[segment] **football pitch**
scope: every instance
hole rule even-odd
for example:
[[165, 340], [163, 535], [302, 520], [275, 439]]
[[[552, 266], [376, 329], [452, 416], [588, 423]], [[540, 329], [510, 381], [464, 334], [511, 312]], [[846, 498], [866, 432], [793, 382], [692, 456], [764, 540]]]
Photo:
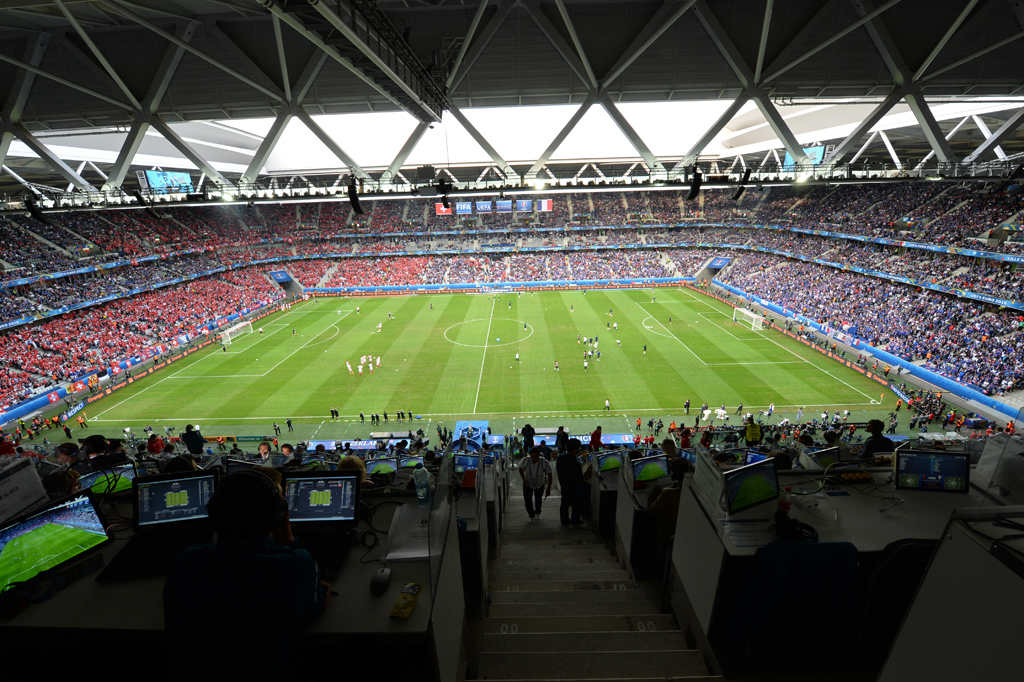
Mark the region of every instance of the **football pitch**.
[[0, 555], [0, 590], [5, 589], [8, 584], [24, 580], [41, 571], [52, 568], [76, 553], [97, 545], [106, 539], [106, 535], [61, 525], [47, 524], [22, 535], [7, 543]]
[[[308, 425], [323, 425], [333, 407], [340, 411], [342, 424], [357, 422], [359, 413], [389, 413], [391, 428], [397, 431], [458, 419], [531, 420], [606, 417], [605, 433], [632, 431], [637, 417], [683, 420], [685, 400], [691, 400], [690, 424], [704, 401], [714, 408], [724, 403], [732, 415], [740, 404], [755, 413], [774, 403], [778, 415], [804, 408], [810, 418], [823, 410], [879, 411], [881, 386], [776, 331], [751, 330], [749, 323], [733, 323], [729, 306], [688, 289], [662, 288], [489, 294], [450, 294], [363, 298], [327, 298], [295, 304], [291, 310], [266, 317], [224, 349], [215, 344], [92, 405], [89, 420], [104, 429], [170, 424], [182, 430], [186, 423], [199, 422], [207, 435], [228, 424], [237, 432], [271, 433], [269, 425], [291, 419], [302, 436], [310, 437]], [[361, 356], [381, 356], [380, 366], [358, 373]], [[398, 425], [393, 418], [398, 409], [423, 419]], [[341, 437], [331, 424], [318, 437]], [[585, 370], [584, 352], [594, 351]], [[596, 338], [596, 348], [581, 341]]]

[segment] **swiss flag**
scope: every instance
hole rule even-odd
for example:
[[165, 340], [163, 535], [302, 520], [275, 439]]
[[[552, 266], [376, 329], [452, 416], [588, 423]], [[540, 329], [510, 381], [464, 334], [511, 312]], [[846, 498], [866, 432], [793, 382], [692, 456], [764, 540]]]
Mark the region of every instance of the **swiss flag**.
[[47, 397], [49, 401], [51, 403], [57, 402], [60, 398], [57, 392], [54, 392], [49, 394], [48, 395]]
[[74, 383], [73, 388], [74, 386], [74, 391], [82, 391], [86, 389], [86, 386], [84, 382], [80, 381]]
[[442, 203], [436, 203], [435, 206], [436, 211], [436, 215], [452, 215], [452, 207], [445, 208]]

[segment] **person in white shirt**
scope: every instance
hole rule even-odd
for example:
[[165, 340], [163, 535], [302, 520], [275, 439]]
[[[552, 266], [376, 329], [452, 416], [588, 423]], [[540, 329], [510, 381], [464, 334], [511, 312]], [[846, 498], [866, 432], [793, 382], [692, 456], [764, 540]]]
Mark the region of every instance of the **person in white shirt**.
[[548, 460], [540, 457], [540, 447], [532, 447], [528, 455], [521, 460], [518, 467], [523, 483], [525, 503], [530, 522], [541, 515], [542, 500], [550, 495], [553, 479], [551, 468]]

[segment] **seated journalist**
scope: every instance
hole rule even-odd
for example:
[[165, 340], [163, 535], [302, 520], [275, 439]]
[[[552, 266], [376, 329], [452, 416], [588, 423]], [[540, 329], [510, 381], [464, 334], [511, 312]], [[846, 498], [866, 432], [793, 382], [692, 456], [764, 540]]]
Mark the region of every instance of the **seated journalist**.
[[194, 545], [180, 554], [171, 568], [163, 590], [167, 679], [210, 680], [269, 680], [280, 681], [302, 679], [301, 664], [290, 644], [292, 636], [315, 620], [329, 600], [329, 585], [321, 581], [316, 562], [305, 551], [297, 547], [289, 523], [278, 472], [259, 467], [234, 473], [219, 483], [207, 506], [217, 537], [217, 543]]

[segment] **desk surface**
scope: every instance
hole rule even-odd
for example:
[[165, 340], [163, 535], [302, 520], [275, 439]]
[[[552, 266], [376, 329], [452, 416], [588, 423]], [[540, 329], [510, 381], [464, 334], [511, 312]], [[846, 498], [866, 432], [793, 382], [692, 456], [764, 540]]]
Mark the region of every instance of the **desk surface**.
[[[380, 556], [381, 547], [370, 550], [363, 565], [360, 560], [367, 551], [357, 546], [349, 554], [341, 572], [332, 583], [333, 590], [338, 592], [322, 615], [307, 631], [311, 634], [385, 634], [400, 638], [404, 636], [422, 637], [426, 635], [432, 607], [429, 561], [394, 562], [389, 565], [393, 573], [387, 590], [382, 596], [372, 596], [369, 589], [370, 581], [380, 564], [372, 559]], [[0, 621], [0, 628], [52, 628], [163, 631], [163, 577], [103, 584], [94, 581], [95, 574], [82, 578], [44, 603], [33, 605], [11, 620]], [[403, 586], [412, 582], [423, 586], [416, 606], [408, 620], [390, 618], [389, 613]], [[397, 505], [380, 505], [374, 516], [374, 526], [387, 529]], [[119, 540], [104, 549], [104, 557], [108, 562], [124, 545], [127, 540]], [[369, 529], [363, 522], [359, 530]]]
[[[972, 488], [968, 494], [942, 493], [900, 490], [891, 497], [892, 484], [885, 483], [889, 475], [874, 473], [875, 485], [831, 485], [815, 496], [795, 496], [790, 516], [815, 528], [820, 542], [851, 542], [862, 552], [881, 551], [892, 542], [903, 539], [936, 539], [940, 537], [954, 509], [976, 507], [985, 504], [983, 496]], [[760, 520], [773, 523], [777, 504], [774, 499], [730, 516], [705, 496], [701, 488], [688, 478], [685, 483], [693, 492], [705, 514], [705, 521], [713, 526], [730, 556], [746, 556], [754, 554], [758, 548], [757, 544], [746, 545], [725, 529], [724, 521], [744, 521], [753, 523]], [[792, 487], [796, 492], [814, 490], [818, 485], [799, 472], [779, 472], [780, 485]], [[893, 506], [898, 498], [904, 501]]]

